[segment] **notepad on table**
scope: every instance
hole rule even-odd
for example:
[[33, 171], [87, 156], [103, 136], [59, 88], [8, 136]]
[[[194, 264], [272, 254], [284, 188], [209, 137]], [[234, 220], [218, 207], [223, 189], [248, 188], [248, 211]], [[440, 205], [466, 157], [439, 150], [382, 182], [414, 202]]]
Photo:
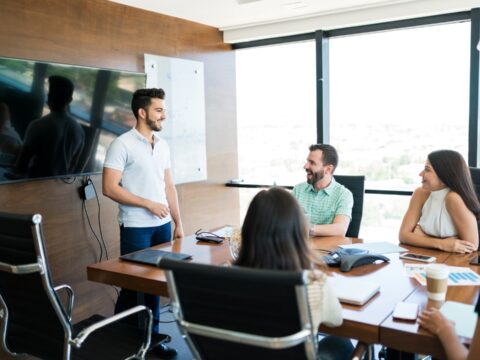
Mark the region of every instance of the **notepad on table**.
[[457, 335], [467, 338], [471, 338], [473, 337], [477, 320], [477, 315], [474, 311], [474, 305], [470, 305], [462, 303], [451, 301], [447, 301], [440, 309], [441, 313], [451, 321], [455, 323], [455, 328]]
[[358, 305], [363, 305], [373, 297], [380, 289], [380, 285], [376, 283], [357, 279], [357, 278], [340, 277], [336, 277], [331, 280], [332, 286], [339, 300], [344, 303]]

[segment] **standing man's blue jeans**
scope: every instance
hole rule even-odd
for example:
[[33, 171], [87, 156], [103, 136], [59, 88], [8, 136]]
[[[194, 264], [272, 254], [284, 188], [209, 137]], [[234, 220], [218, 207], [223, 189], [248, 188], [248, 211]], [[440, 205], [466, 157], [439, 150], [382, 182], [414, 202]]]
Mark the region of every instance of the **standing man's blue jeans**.
[[[128, 227], [120, 226], [120, 252], [122, 255], [144, 249], [152, 246], [171, 241], [171, 222], [160, 226], [150, 227]], [[153, 318], [153, 332], [158, 333], [160, 316], [160, 297], [154, 295], [137, 292], [131, 290], [121, 289], [120, 293], [115, 306], [115, 313], [117, 313], [140, 304], [144, 304], [152, 310]], [[131, 319], [137, 323], [133, 316], [126, 318]]]

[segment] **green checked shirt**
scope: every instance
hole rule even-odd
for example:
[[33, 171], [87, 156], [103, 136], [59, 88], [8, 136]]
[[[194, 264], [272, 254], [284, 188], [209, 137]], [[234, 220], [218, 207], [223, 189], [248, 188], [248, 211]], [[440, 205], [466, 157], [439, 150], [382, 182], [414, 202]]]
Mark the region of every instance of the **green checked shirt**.
[[293, 189], [293, 194], [303, 209], [305, 213], [309, 215], [310, 219], [310, 223], [315, 225], [330, 224], [332, 223], [336, 215], [346, 215], [351, 219], [353, 203], [353, 195], [346, 187], [336, 182], [333, 177], [330, 185], [324, 189], [316, 191], [312, 185], [306, 182], [296, 185]]

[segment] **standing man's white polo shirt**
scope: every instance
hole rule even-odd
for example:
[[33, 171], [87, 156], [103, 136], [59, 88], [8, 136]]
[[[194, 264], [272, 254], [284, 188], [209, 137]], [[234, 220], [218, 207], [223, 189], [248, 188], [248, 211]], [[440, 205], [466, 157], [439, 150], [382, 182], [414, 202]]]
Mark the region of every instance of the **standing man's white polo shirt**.
[[[122, 172], [121, 186], [133, 194], [149, 200], [167, 205], [164, 174], [166, 169], [171, 168], [170, 157], [170, 152], [168, 144], [155, 133], [153, 134], [154, 140], [154, 147], [134, 128], [123, 134], [114, 140], [108, 150], [105, 158], [104, 167], [111, 168]], [[171, 221], [171, 215], [161, 219], [149, 211], [144, 208], [119, 204], [119, 223], [127, 227], [150, 227], [163, 225]]]

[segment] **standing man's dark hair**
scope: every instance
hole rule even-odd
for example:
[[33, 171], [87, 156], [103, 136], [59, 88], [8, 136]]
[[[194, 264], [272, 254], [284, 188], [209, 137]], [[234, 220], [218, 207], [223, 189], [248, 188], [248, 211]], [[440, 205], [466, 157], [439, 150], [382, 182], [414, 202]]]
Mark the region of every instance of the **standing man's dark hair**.
[[338, 165], [338, 154], [336, 150], [332, 145], [326, 144], [313, 144], [309, 147], [309, 151], [321, 150], [322, 151], [322, 155], [323, 165], [333, 165], [333, 169], [332, 173], [333, 173]]
[[163, 89], [159, 88], [150, 88], [146, 89], [140, 89], [134, 92], [131, 103], [132, 112], [138, 121], [138, 109], [147, 109], [150, 104], [152, 98], [156, 98], [164, 100], [165, 98], [165, 93]]

